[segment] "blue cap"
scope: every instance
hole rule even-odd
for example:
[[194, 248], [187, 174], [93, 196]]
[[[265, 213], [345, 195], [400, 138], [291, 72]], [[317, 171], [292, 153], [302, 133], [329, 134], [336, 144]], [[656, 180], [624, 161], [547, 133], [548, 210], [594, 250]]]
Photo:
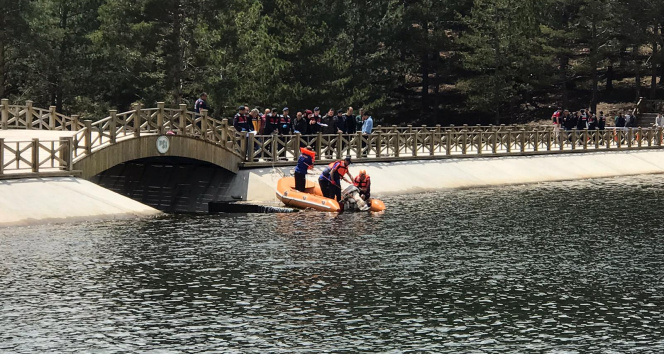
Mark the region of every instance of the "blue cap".
[[320, 111], [320, 108], [319, 107], [315, 107], [314, 110], [315, 111]]
[[284, 107], [282, 111], [288, 111], [289, 110], [288, 107]]
[[239, 106], [238, 110], [244, 110], [245, 108], [245, 106], [243, 105], [241, 106]]

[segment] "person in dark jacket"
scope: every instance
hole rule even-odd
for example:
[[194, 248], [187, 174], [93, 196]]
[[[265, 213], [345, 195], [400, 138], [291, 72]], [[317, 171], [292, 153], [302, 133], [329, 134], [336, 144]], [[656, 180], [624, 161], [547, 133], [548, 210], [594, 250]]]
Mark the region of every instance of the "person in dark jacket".
[[287, 106], [282, 109], [282, 113], [283, 114], [279, 115], [279, 134], [282, 135], [290, 135], [292, 131], [292, 125], [291, 118], [289, 115], [289, 110]]
[[345, 133], [348, 134], [355, 134], [357, 130], [356, 131], [355, 117], [353, 113], [354, 112], [353, 107], [349, 107], [346, 113], [344, 116], [345, 128], [346, 126]]
[[306, 118], [304, 117], [302, 112], [297, 112], [295, 121], [293, 123], [293, 129], [295, 134], [299, 133], [302, 135], [306, 135], [308, 131], [308, 122]]
[[295, 185], [295, 189], [301, 192], [305, 192], [306, 182], [306, 177], [307, 171], [313, 169], [315, 157], [315, 153], [309, 145], [304, 148], [300, 148], [301, 155], [299, 157], [295, 169], [294, 173]]
[[598, 129], [600, 130], [604, 130], [606, 126], [606, 116], [605, 116], [603, 111], [601, 111], [599, 112], [598, 123]]
[[[341, 191], [340, 180], [342, 179], [351, 185], [353, 178], [348, 169], [348, 168], [351, 163], [351, 157], [348, 156], [343, 160], [330, 163], [327, 167], [326, 166], [319, 177], [319, 184], [322, 192], [325, 197], [339, 201], [341, 200]], [[346, 178], [347, 174], [351, 179]]]
[[233, 119], [233, 125], [237, 132], [248, 132], [252, 130], [252, 126], [251, 121], [249, 117], [246, 113], [246, 107], [241, 105], [238, 109], [238, 113], [236, 113]]
[[266, 135], [270, 135], [276, 133], [277, 133], [278, 127], [279, 119], [276, 112], [272, 110], [265, 110], [269, 113], [266, 113], [265, 117], [266, 125], [264, 130], [264, 134]]
[[313, 135], [318, 134], [321, 128], [320, 124], [322, 119], [320, 115], [320, 109], [319, 107], [315, 107], [313, 114], [309, 115], [308, 120], [309, 118], [309, 121], [308, 134]]
[[345, 134], [347, 129], [346, 124], [345, 116], [343, 114], [343, 109], [342, 111], [341, 109], [337, 111], [337, 134]]
[[337, 134], [337, 119], [335, 115], [334, 114], [334, 109], [330, 108], [327, 113], [321, 120], [322, 127], [320, 131], [324, 134]]
[[209, 110], [209, 107], [207, 103], [207, 97], [208, 97], [207, 93], [203, 92], [200, 96], [200, 98], [195, 102], [194, 107], [194, 111], [199, 114], [201, 109]]

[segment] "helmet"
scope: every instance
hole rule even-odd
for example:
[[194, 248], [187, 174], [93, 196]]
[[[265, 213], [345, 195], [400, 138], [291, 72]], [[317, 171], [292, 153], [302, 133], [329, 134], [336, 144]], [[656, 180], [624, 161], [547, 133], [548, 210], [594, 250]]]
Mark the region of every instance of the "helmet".
[[349, 164], [353, 161], [351, 161], [351, 156], [346, 156], [345, 158], [345, 162]]
[[361, 169], [359, 172], [359, 175], [366, 175], [366, 171], [365, 169]]

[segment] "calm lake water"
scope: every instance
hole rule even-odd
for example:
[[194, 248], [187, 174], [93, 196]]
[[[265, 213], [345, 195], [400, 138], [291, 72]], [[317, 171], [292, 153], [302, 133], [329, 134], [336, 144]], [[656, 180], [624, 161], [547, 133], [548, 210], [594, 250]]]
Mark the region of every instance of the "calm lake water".
[[584, 353], [664, 352], [664, 225], [664, 176], [644, 176], [455, 191], [385, 198], [389, 210], [381, 215], [354, 214], [332, 215], [310, 212], [292, 214], [183, 216], [146, 220], [0, 229], [0, 352], [125, 351], [191, 352], [312, 352], [343, 351], [509, 353], [517, 351]]

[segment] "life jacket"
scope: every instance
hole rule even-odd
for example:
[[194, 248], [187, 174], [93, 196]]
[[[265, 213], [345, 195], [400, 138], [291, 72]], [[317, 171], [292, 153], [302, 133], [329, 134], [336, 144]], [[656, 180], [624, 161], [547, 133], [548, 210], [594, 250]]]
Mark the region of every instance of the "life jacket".
[[365, 175], [365, 177], [364, 181], [361, 180], [359, 175], [354, 178], [354, 185], [361, 190], [363, 190], [370, 186], [370, 177], [369, 175]]
[[305, 148], [300, 148], [300, 150], [301, 154], [309, 156], [312, 158], [312, 164], [315, 160], [315, 155], [316, 155], [314, 151], [311, 151]]
[[329, 167], [331, 171], [335, 171], [335, 167], [336, 169], [336, 174], [340, 177], [341, 177], [345, 176], [348, 171], [348, 167], [345, 162], [346, 161], [338, 161], [331, 163], [327, 166]]
[[289, 115], [281, 115], [279, 116], [280, 120], [280, 124], [289, 124], [291, 123], [291, 119]]

